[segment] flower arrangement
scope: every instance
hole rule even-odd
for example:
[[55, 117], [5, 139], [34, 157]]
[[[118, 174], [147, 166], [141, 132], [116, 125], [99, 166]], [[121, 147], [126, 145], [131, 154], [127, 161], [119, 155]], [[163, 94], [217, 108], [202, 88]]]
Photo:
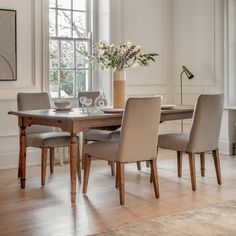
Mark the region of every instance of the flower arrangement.
[[141, 47], [135, 45], [130, 42], [127, 42], [123, 44], [117, 45], [112, 44], [110, 45], [104, 42], [101, 42], [93, 44], [93, 47], [94, 51], [92, 55], [87, 55], [87, 56], [90, 60], [95, 62], [97, 66], [101, 69], [122, 69], [139, 66], [146, 66], [150, 63], [148, 62], [151, 61], [155, 62], [155, 57], [159, 55], [155, 53], [146, 54], [142, 54], [141, 51]]

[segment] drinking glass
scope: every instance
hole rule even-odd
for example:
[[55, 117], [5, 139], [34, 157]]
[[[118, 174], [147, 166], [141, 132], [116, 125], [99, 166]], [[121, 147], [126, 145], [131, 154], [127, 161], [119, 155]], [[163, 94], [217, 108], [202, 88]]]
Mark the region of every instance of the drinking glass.
[[86, 99], [88, 98], [86, 97], [80, 97], [79, 100], [82, 106], [82, 112], [85, 113], [84, 107]]
[[87, 114], [89, 114], [89, 106], [93, 105], [92, 104], [92, 99], [86, 98], [84, 101], [84, 105], [86, 106], [87, 110]]

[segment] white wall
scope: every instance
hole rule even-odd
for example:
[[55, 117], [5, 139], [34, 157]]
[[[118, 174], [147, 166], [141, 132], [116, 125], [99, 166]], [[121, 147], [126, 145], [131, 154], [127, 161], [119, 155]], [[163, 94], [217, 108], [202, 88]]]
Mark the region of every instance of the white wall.
[[[160, 55], [156, 63], [146, 68], [127, 70], [127, 86], [128, 96], [139, 95], [144, 95], [163, 94], [167, 103], [171, 103], [180, 104], [180, 76], [182, 65], [186, 66], [193, 72], [195, 76], [193, 80], [188, 80], [184, 76], [183, 83], [183, 94], [184, 104], [189, 105], [193, 105], [200, 94], [224, 93], [224, 79], [225, 75], [224, 70], [224, 1], [220, 0], [152, 0], [144, 1], [134, 0], [119, 0], [115, 1], [111, 1], [113, 11], [111, 24], [112, 24], [111, 38], [113, 42], [123, 42], [129, 40], [141, 45], [146, 52], [158, 52]], [[235, 129], [232, 115], [234, 112], [229, 113], [227, 109], [224, 112], [221, 133], [220, 146], [221, 152], [229, 154], [231, 151], [232, 144], [235, 140]], [[162, 125], [161, 130], [165, 132], [175, 131], [179, 131], [180, 127], [179, 122], [170, 122]], [[190, 128], [191, 121], [185, 121], [184, 131], [188, 131]], [[231, 94], [235, 97], [235, 92]]]
[[236, 31], [235, 27], [236, 13], [236, 0], [229, 0], [225, 1], [225, 51], [224, 55], [225, 61], [224, 86], [225, 102], [225, 106], [221, 136], [221, 150], [228, 150], [229, 153], [232, 153], [232, 147], [236, 142], [236, 125], [235, 127], [236, 119], [236, 95], [235, 91], [236, 85], [236, 68], [235, 70], [236, 58], [235, 54], [236, 46], [235, 42], [236, 40]]
[[147, 53], [151, 53], [155, 52], [160, 54], [156, 63], [151, 63], [147, 68], [139, 68], [127, 69], [127, 96], [163, 94], [166, 98], [166, 86], [169, 74], [168, 73], [169, 69], [168, 66], [170, 57], [169, 56], [169, 48], [167, 43], [169, 36], [169, 20], [170, 12], [169, 1], [163, 0], [150, 0], [146, 1], [128, 0], [121, 1], [111, 1], [112, 6], [111, 19], [111, 41], [115, 43], [130, 41], [138, 45], [141, 45], [143, 51]]
[[179, 76], [182, 70], [182, 65], [186, 65], [194, 74], [195, 76], [193, 80], [183, 79], [183, 95], [185, 103], [189, 104], [193, 104], [199, 94], [206, 93], [222, 93], [223, 91], [224, 62], [223, 51], [224, 46], [223, 35], [223, 15], [224, 11], [222, 1], [218, 0], [175, 0], [175, 6], [174, 4], [175, 14], [175, 74], [176, 96], [176, 103], [180, 100], [179, 86], [180, 82]]
[[[102, 41], [106, 42], [110, 42], [110, 34], [111, 36], [110, 29], [110, 19], [111, 15], [110, 8], [110, 0], [99, 0], [101, 1], [96, 1], [98, 11], [97, 12], [97, 17], [95, 21], [97, 21], [97, 38], [96, 42]], [[105, 92], [106, 96], [109, 100], [110, 104], [112, 103], [112, 89], [111, 72], [109, 71], [103, 71], [99, 70], [101, 71], [96, 71], [94, 75], [94, 82], [96, 83], [95, 88], [101, 89]]]
[[[143, 52], [150, 53], [159, 53], [155, 63], [150, 63], [150, 66], [143, 68], [131, 68], [126, 70], [127, 74], [127, 96], [163, 95], [164, 99], [164, 102], [171, 104], [175, 102], [175, 87], [173, 82], [174, 74], [174, 62], [173, 53], [174, 41], [173, 18], [174, 20], [173, 4], [173, 0], [150, 0], [146, 1], [136, 0], [118, 0], [114, 1], [110, 0], [111, 8], [111, 43], [118, 43], [130, 41], [142, 47]], [[161, 125], [161, 132], [174, 130], [179, 131], [180, 127], [172, 122], [167, 122]]]
[[[18, 150], [18, 132], [17, 119], [14, 117], [7, 114], [8, 111], [12, 110], [16, 110], [16, 94], [19, 92], [31, 92], [42, 91], [42, 48], [42, 10], [41, 1], [25, 0], [0, 0], [0, 8], [11, 9], [17, 10], [17, 81], [5, 82], [0, 82], [0, 138], [0, 169], [10, 168], [17, 166]], [[28, 164], [32, 164], [39, 161], [38, 155], [38, 151], [34, 150], [29, 150], [28, 157]]]
[[[235, 50], [232, 50], [232, 46], [235, 45], [235, 37], [229, 36], [229, 44], [225, 40], [225, 34], [228, 30], [228, 25], [224, 25], [225, 15], [226, 1], [218, 0], [174, 0], [175, 18], [175, 68], [176, 104], [180, 99], [179, 76], [182, 65], [186, 65], [194, 73], [195, 78], [192, 80], [183, 79], [183, 95], [185, 104], [194, 104], [197, 98], [201, 94], [224, 93], [225, 99], [225, 108], [223, 114], [219, 147], [222, 154], [232, 154], [232, 145], [236, 139], [236, 131], [235, 126], [236, 116], [235, 109], [228, 110], [228, 106], [236, 104], [235, 95], [235, 60], [231, 60], [235, 57]], [[225, 52], [229, 49], [230, 64], [225, 63]], [[234, 3], [234, 9], [231, 4], [229, 7], [230, 11], [235, 10], [236, 0], [229, 0]], [[235, 21], [232, 20], [229, 27], [235, 28]], [[228, 89], [224, 88], [225, 81], [229, 81], [228, 85]], [[186, 129], [190, 128], [190, 123], [186, 122]], [[230, 74], [226, 73], [228, 65]], [[234, 29], [230, 34], [236, 34]], [[225, 47], [226, 43], [231, 48]]]

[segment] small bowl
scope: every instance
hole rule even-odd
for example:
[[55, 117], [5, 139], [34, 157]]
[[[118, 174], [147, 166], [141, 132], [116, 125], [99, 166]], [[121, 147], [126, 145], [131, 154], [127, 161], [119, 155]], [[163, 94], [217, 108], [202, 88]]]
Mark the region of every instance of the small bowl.
[[62, 100], [60, 101], [55, 101], [54, 103], [56, 107], [56, 108], [61, 109], [63, 109], [69, 106], [70, 105], [70, 101]]

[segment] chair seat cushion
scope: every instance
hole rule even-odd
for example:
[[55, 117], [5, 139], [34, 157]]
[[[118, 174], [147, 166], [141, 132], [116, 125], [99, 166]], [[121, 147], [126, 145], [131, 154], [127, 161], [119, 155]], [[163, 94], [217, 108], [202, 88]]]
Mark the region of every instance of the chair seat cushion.
[[189, 134], [169, 133], [171, 134], [163, 134], [159, 135], [158, 140], [158, 148], [168, 149], [172, 150], [181, 151], [187, 151], [189, 139]]
[[27, 146], [34, 147], [66, 147], [70, 145], [70, 134], [66, 132], [46, 132], [44, 133], [36, 133], [27, 135]]
[[119, 143], [118, 141], [98, 141], [100, 142], [96, 142], [89, 144], [85, 145], [85, 153], [89, 154], [90, 156], [105, 160], [112, 161], [116, 161], [116, 159]]
[[92, 129], [84, 133], [84, 139], [88, 140], [89, 141], [102, 141], [115, 140], [119, 140], [120, 133], [120, 129], [118, 129], [114, 131], [102, 130], [96, 129]]

